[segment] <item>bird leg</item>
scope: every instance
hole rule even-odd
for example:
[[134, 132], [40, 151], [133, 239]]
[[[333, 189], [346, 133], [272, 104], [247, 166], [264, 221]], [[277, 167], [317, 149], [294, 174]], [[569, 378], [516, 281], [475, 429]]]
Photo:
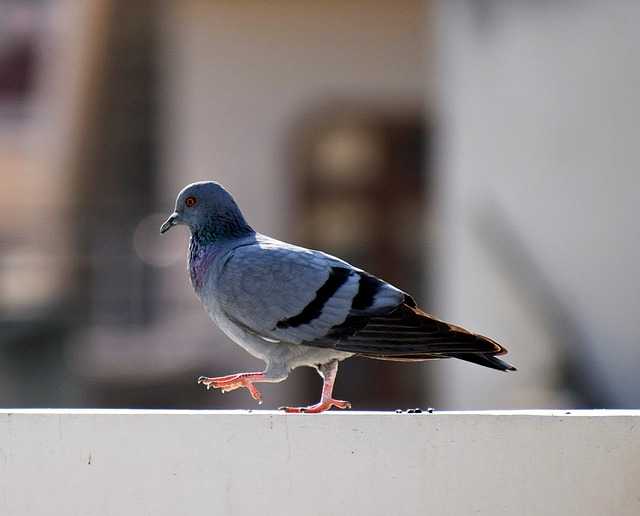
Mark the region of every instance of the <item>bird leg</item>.
[[243, 387], [247, 387], [253, 397], [260, 405], [263, 401], [262, 395], [253, 385], [254, 382], [273, 382], [274, 380], [266, 377], [264, 373], [242, 373], [222, 377], [212, 378], [202, 376], [198, 378], [198, 383], [206, 385], [207, 389], [212, 388], [220, 388], [223, 393], [228, 392]]
[[332, 396], [333, 387], [338, 368], [338, 361], [334, 360], [325, 365], [319, 365], [318, 371], [324, 380], [321, 399], [319, 403], [306, 407], [281, 407], [280, 409], [287, 413], [317, 413], [324, 412], [332, 406], [335, 406], [342, 409], [351, 408], [351, 404], [347, 401], [335, 400]]

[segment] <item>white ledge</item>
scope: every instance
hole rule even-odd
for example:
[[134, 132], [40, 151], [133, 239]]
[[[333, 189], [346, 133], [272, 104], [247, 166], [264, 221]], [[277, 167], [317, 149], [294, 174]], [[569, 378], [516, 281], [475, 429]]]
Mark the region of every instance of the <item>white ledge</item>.
[[[254, 409], [220, 410], [164, 409], [110, 409], [78, 408], [26, 408], [12, 409], [0, 408], [0, 416], [12, 414], [67, 415], [165, 415], [213, 415], [218, 416], [243, 415], [268, 416], [279, 415], [291, 417], [364, 416], [395, 416], [399, 412], [389, 411], [365, 411], [332, 409], [323, 413], [322, 415], [287, 414], [282, 411]], [[440, 415], [468, 415], [491, 416], [559, 416], [570, 415], [586, 417], [603, 416], [613, 416], [640, 417], [640, 409], [555, 409], [497, 410], [445, 411], [421, 409], [421, 414]], [[405, 408], [402, 413], [407, 413]]]
[[640, 514], [640, 410], [559, 410], [408, 413], [333, 411], [318, 415], [288, 414], [272, 411], [21, 409], [0, 411], [0, 514], [275, 514], [582, 514]]

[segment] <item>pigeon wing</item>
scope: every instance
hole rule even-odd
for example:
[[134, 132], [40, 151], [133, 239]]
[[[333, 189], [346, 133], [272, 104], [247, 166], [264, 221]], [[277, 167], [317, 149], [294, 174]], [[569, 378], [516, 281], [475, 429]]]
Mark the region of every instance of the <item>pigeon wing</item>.
[[442, 321], [418, 309], [414, 300], [407, 294], [383, 281], [332, 256], [263, 237], [256, 242], [236, 248], [228, 257], [223, 267], [219, 287], [221, 304], [227, 316], [250, 332], [270, 341], [278, 341], [339, 350], [377, 359], [407, 361], [446, 358], [456, 358], [503, 370], [514, 368], [493, 356], [506, 353], [506, 349], [490, 339]]
[[349, 317], [367, 316], [392, 312], [407, 296], [403, 292], [339, 259], [321, 252], [290, 245], [265, 237], [259, 237], [256, 242], [238, 247], [229, 254], [221, 270], [217, 288], [221, 306], [227, 316], [247, 330], [268, 340], [314, 345], [314, 341], [327, 337], [333, 329], [345, 323]]

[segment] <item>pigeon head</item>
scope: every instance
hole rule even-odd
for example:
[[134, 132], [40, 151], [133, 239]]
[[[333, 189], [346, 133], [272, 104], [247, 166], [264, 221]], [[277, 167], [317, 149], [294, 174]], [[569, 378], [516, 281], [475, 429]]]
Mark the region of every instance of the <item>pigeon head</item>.
[[254, 232], [248, 224], [231, 194], [217, 182], [208, 181], [190, 184], [181, 191], [177, 198], [174, 212], [160, 228], [162, 234], [175, 225], [186, 225], [194, 236], [214, 241], [222, 239], [242, 236]]

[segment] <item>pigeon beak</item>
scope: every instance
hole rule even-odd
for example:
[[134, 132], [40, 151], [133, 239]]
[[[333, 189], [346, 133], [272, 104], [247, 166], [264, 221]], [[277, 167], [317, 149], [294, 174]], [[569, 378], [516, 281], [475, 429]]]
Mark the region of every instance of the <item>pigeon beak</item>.
[[179, 223], [177, 219], [179, 215], [177, 212], [174, 212], [161, 227], [160, 229], [160, 233], [162, 234], [169, 230], [171, 227], [176, 225]]

